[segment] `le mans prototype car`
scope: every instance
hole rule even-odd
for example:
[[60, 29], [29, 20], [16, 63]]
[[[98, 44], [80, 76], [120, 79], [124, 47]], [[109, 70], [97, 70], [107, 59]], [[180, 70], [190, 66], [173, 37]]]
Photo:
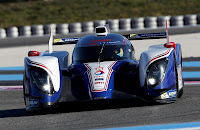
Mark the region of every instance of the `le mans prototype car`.
[[[182, 63], [182, 58], [181, 45], [173, 42], [168, 42], [164, 44], [150, 46], [148, 50], [141, 53], [139, 61], [136, 60], [134, 55], [135, 51], [133, 46], [129, 40], [169, 37], [167, 31], [162, 33], [131, 34], [123, 36], [119, 34], [111, 34], [107, 26], [100, 26], [95, 28], [95, 35], [88, 35], [81, 38], [73, 38], [53, 39], [53, 36], [51, 32], [49, 43], [49, 50], [45, 52], [29, 51], [28, 57], [25, 57], [25, 69], [23, 85], [25, 105], [27, 111], [31, 111], [48, 107], [52, 107], [61, 102], [92, 100], [114, 99], [119, 98], [133, 98], [138, 97], [148, 101], [166, 101], [173, 102], [183, 95]], [[71, 44], [71, 43], [75, 45], [72, 55], [72, 64], [68, 66], [69, 53], [66, 51], [53, 51], [53, 45]]]

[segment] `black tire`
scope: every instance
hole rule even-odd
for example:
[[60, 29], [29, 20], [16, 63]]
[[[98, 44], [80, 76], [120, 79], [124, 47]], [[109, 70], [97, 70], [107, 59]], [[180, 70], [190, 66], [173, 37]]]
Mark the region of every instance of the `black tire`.
[[25, 107], [27, 103], [26, 104], [25, 93], [25, 75], [24, 73], [23, 80], [23, 96]]
[[[178, 91], [177, 95], [178, 98], [181, 98], [183, 94], [183, 87]], [[182, 54], [181, 47], [179, 51], [179, 56], [181, 59], [180, 64], [181, 62], [181, 69], [182, 69]], [[184, 87], [184, 82], [182, 78], [182, 83]], [[178, 72], [176, 76], [178, 77], [178, 76]], [[177, 79], [177, 83], [178, 83], [178, 78]], [[176, 89], [178, 90], [178, 88]], [[176, 71], [177, 71], [177, 70], [176, 69]], [[177, 85], [178, 85], [179, 84], [177, 84]], [[182, 70], [181, 70], [181, 71], [182, 71]]]
[[177, 68], [176, 57], [176, 53], [175, 51], [174, 58], [174, 64], [175, 68], [174, 66], [175, 71], [176, 85], [176, 93], [177, 93], [176, 97], [178, 98], [179, 93], [178, 88], [178, 75]]
[[[177, 96], [178, 98], [181, 98], [183, 94], [183, 87], [179, 91]], [[183, 82], [183, 86], [184, 86], [184, 82]], [[183, 81], [183, 80], [182, 80]]]

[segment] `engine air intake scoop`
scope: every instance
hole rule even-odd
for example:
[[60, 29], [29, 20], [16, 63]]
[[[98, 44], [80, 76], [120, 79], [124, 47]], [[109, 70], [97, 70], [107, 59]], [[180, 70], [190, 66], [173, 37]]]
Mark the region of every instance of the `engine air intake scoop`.
[[107, 36], [107, 35], [109, 32], [109, 28], [105, 26], [99, 26], [95, 28], [95, 32], [97, 36]]

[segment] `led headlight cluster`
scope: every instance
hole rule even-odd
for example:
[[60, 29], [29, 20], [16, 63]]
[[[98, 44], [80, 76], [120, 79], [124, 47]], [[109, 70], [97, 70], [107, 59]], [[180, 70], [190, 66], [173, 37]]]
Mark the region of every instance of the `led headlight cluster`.
[[168, 63], [168, 58], [165, 58], [161, 59], [152, 63], [147, 70], [147, 86], [151, 88], [155, 87], [156, 86], [160, 83], [161, 83], [165, 76], [166, 71]]
[[53, 94], [55, 93], [51, 78], [50, 77], [46, 71], [40, 68], [36, 67], [30, 67], [30, 73], [33, 81], [33, 85], [37, 87], [40, 91], [46, 94]]

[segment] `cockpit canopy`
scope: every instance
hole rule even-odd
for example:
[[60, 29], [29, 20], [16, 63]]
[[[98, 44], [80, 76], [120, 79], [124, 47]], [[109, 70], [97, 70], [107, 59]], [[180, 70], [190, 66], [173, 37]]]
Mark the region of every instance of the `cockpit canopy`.
[[93, 62], [104, 61], [108, 61], [127, 60], [134, 59], [134, 50], [132, 44], [124, 37], [118, 34], [107, 34], [107, 36], [100, 36], [92, 35], [86, 36], [80, 39], [76, 45], [74, 49], [72, 58], [73, 62], [74, 63], [79, 62], [84, 63]]

